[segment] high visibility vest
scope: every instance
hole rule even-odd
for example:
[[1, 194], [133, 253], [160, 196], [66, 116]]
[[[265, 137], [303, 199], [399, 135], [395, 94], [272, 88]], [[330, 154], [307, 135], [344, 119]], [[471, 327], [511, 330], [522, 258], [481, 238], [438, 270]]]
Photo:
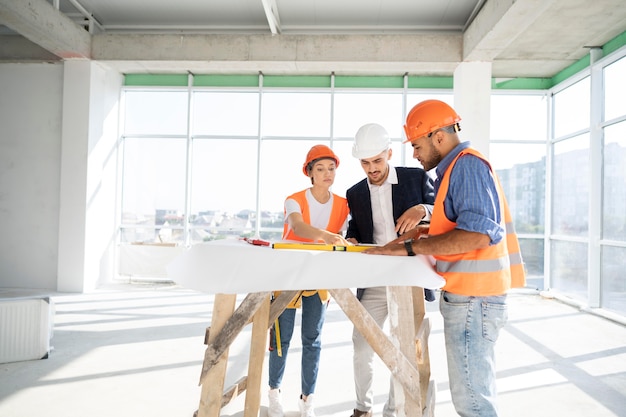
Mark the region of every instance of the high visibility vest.
[[[348, 204], [346, 199], [337, 195], [333, 194], [333, 203], [329, 220], [325, 230], [334, 233], [340, 232], [349, 214]], [[306, 196], [306, 189], [293, 194], [287, 198], [292, 199], [298, 203], [302, 211], [302, 216], [305, 223], [310, 224], [310, 211]], [[328, 290], [306, 290], [294, 298], [287, 308], [296, 308], [300, 306], [301, 302], [300, 296], [310, 296], [318, 292], [322, 302], [328, 301], [330, 297]], [[313, 242], [313, 240], [296, 235], [286, 222], [284, 225], [283, 240], [292, 240], [306, 242]], [[276, 291], [273, 295], [277, 296], [280, 292]]]
[[472, 154], [486, 162], [496, 183], [499, 198], [500, 212], [503, 218], [506, 237], [497, 244], [465, 253], [452, 255], [440, 255], [434, 256], [436, 260], [436, 271], [445, 278], [446, 283], [442, 289], [456, 294], [468, 296], [483, 296], [500, 295], [505, 293], [511, 288], [525, 286], [525, 272], [518, 239], [503, 190], [499, 181], [491, 166], [484, 156], [474, 149], [469, 148], [463, 150], [454, 160], [443, 175], [436, 197], [430, 225], [429, 234], [434, 235], [445, 233], [454, 229], [457, 224], [446, 218], [444, 207], [444, 203], [449, 187], [451, 172], [459, 157], [465, 154]]

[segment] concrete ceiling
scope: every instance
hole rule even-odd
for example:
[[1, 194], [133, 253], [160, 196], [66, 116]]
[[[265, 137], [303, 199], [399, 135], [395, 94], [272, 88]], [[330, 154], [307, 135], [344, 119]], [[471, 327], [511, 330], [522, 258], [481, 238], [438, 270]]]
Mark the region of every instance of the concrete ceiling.
[[262, 72], [266, 74], [296, 74], [397, 75], [407, 73], [412, 75], [450, 76], [461, 61], [492, 61], [492, 75], [499, 78], [551, 77], [589, 53], [589, 47], [600, 46], [626, 31], [626, 8], [623, 0], [312, 0], [305, 1], [280, 0], [0, 0], [0, 62], [28, 62], [88, 59], [100, 61], [125, 73], [197, 73], [248, 74]]

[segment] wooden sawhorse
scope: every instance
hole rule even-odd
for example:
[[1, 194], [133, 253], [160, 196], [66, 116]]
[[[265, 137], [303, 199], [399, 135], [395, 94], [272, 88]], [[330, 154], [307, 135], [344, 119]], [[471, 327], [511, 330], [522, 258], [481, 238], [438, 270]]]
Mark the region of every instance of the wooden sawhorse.
[[[260, 407], [261, 381], [267, 345], [268, 329], [299, 291], [284, 291], [270, 304], [270, 292], [249, 293], [235, 310], [237, 294], [216, 294], [211, 324], [205, 339], [207, 345], [200, 378], [201, 392], [199, 407], [193, 417], [219, 417], [221, 408], [246, 390], [244, 417], [258, 417]], [[428, 340], [431, 324], [425, 313], [424, 293], [421, 287], [387, 287], [389, 311], [390, 337], [386, 335], [349, 289], [334, 289], [329, 291], [342, 310], [389, 369], [394, 377], [398, 417], [434, 417], [435, 393], [434, 381], [430, 381], [430, 364], [428, 348]], [[247, 375], [225, 390], [224, 383], [228, 359], [228, 349], [242, 329], [252, 321], [251, 342]]]

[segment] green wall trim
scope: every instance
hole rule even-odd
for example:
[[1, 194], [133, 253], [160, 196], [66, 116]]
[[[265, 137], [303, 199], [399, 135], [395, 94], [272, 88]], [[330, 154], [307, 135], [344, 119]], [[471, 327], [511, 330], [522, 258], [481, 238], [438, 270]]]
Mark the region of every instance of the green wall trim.
[[124, 77], [124, 86], [162, 86], [166, 87], [181, 86], [187, 86], [188, 82], [188, 76], [185, 74], [126, 74]]
[[335, 76], [335, 87], [338, 88], [403, 88], [404, 84], [402, 76]]
[[259, 79], [258, 75], [194, 75], [193, 80], [193, 86], [196, 87], [258, 87], [259, 83]]
[[552, 87], [560, 83], [573, 76], [584, 69], [589, 67], [590, 63], [590, 55], [585, 56], [558, 73], [552, 77]]
[[625, 45], [626, 45], [626, 31], [624, 32], [608, 42], [603, 46], [603, 55], [608, 55], [614, 52], [619, 49]]
[[552, 87], [552, 78], [514, 78], [512, 79], [506, 79], [500, 80], [496, 79], [492, 79], [492, 89], [495, 90], [505, 89], [508, 90], [544, 90], [548, 89]]
[[408, 88], [428, 88], [453, 89], [453, 77], [427, 77], [409, 76], [407, 82]]
[[281, 76], [263, 75], [263, 87], [283, 87], [314, 88], [331, 88], [331, 76]]

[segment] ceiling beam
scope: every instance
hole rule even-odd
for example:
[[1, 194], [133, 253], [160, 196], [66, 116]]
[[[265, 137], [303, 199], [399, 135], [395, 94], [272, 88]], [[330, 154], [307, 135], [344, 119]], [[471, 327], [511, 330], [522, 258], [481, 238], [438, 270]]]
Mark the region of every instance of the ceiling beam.
[[149, 67], [148, 63], [159, 63], [158, 68], [178, 68], [184, 61], [193, 66], [194, 71], [213, 71], [217, 69], [220, 73], [231, 71], [238, 73], [244, 67], [250, 73], [261, 71], [301, 73], [327, 73], [331, 71], [350, 71], [355, 74], [372, 73], [376, 72], [401, 74], [406, 72], [433, 75], [448, 74], [461, 61], [462, 45], [462, 34], [384, 35], [198, 35], [104, 34], [93, 35], [93, 59], [101, 61], [113, 61], [123, 66], [124, 60], [135, 69], [142, 66]]
[[464, 42], [463, 61], [494, 61], [505, 48], [525, 33], [529, 26], [533, 24], [554, 2], [554, 0], [497, 0], [486, 2], [472, 23], [464, 33]]
[[91, 35], [86, 31], [56, 9], [51, 4], [44, 0], [17, 1], [13, 0], [0, 0], [0, 23], [8, 27], [53, 54], [63, 59], [91, 59]]

